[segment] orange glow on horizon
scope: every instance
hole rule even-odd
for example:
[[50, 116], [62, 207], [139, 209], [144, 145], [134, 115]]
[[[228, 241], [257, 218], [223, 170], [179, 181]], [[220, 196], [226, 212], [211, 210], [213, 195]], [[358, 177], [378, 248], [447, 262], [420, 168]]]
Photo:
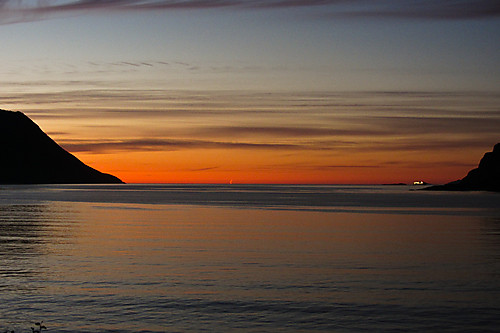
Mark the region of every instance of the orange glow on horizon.
[[[434, 93], [422, 97], [420, 93], [334, 92], [296, 92], [168, 91], [113, 91], [107, 92], [88, 92], [82, 107], [72, 104], [61, 104], [59, 109], [52, 109], [53, 104], [35, 105], [32, 113], [26, 112], [43, 130], [65, 149], [93, 168], [116, 176], [128, 183], [230, 183], [235, 183], [330, 184], [373, 184], [412, 183], [418, 180], [436, 184], [445, 183], [463, 178], [498, 141], [498, 110], [499, 95]], [[100, 93], [111, 95], [109, 99], [103, 98]]]
[[[102, 172], [111, 173], [127, 183], [212, 183], [229, 184], [232, 180], [234, 184], [379, 184], [405, 183], [410, 184], [417, 180], [423, 180], [427, 182], [437, 184], [444, 183], [463, 178], [474, 165], [469, 167], [463, 164], [444, 166], [436, 162], [440, 166], [435, 168], [431, 167], [422, 168], [406, 166], [384, 166], [382, 157], [380, 166], [370, 166], [364, 167], [354, 166], [324, 167], [312, 165], [306, 165], [302, 162], [291, 162], [272, 169], [264, 165], [239, 163], [224, 161], [227, 157], [220, 153], [209, 152], [219, 157], [219, 165], [215, 166], [214, 161], [206, 160], [200, 155], [200, 161], [193, 157], [184, 159], [183, 155], [197, 155], [191, 152], [151, 153], [100, 154], [74, 154], [84, 162]], [[247, 160], [258, 159], [260, 155], [241, 152]], [[427, 164], [432, 165], [432, 160], [428, 160]], [[235, 152], [227, 154], [234, 157]]]

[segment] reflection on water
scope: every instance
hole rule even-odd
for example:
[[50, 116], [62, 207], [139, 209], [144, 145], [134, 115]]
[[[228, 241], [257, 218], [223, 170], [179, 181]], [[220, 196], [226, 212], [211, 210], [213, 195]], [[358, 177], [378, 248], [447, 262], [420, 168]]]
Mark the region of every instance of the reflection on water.
[[24, 332], [34, 320], [44, 320], [50, 330], [62, 332], [83, 331], [93, 332], [182, 331], [352, 331], [368, 330], [383, 331], [493, 330], [500, 324], [499, 295], [499, 220], [471, 216], [349, 213], [231, 208], [183, 205], [161, 205], [50, 202], [28, 205], [0, 205], [0, 298], [0, 332], [7, 328]]
[[500, 217], [489, 217], [483, 219], [481, 231], [482, 237], [482, 245], [484, 249], [484, 253], [490, 257], [492, 266], [496, 266], [498, 269], [496, 270], [497, 274], [497, 279], [500, 279]]
[[72, 233], [67, 229], [72, 223], [67, 211], [53, 208], [46, 204], [32, 204], [28, 205], [0, 205], [0, 292], [11, 290], [25, 291], [40, 287], [36, 282], [48, 268], [42, 264], [45, 259], [39, 257], [46, 255], [50, 249], [52, 244], [65, 241]]

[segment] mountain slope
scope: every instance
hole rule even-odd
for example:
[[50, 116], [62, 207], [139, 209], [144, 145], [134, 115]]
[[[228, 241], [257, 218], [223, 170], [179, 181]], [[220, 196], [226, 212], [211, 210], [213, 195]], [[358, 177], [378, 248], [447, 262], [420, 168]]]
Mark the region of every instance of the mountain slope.
[[478, 166], [478, 167], [472, 170], [462, 179], [443, 185], [431, 186], [425, 190], [467, 191], [476, 191], [480, 190], [500, 192], [500, 143], [497, 143], [494, 147], [493, 151], [485, 153]]
[[86, 165], [61, 147], [41, 130], [34, 122], [21, 112], [15, 112], [0, 110], [0, 183], [5, 184], [60, 184], [123, 183], [117, 177], [102, 173]]

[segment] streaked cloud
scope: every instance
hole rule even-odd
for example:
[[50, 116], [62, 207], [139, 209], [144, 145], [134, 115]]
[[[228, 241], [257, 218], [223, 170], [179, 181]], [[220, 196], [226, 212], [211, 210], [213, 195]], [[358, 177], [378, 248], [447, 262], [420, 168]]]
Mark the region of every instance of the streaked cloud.
[[133, 139], [131, 140], [101, 141], [60, 142], [64, 148], [72, 152], [86, 152], [101, 153], [113, 151], [169, 151], [183, 149], [253, 149], [284, 150], [306, 148], [291, 144], [267, 143], [235, 142], [209, 141], [205, 140], [188, 140], [166, 139]]
[[468, 19], [491, 18], [500, 16], [500, 2], [493, 0], [452, 0], [430, 1], [409, 0], [393, 1], [376, 0], [374, 1], [355, 1], [360, 4], [357, 8], [328, 12], [327, 15], [333, 18], [375, 17], [388, 18], [415, 19], [436, 19], [453, 20]]
[[422, 19], [465, 19], [488, 18], [500, 16], [500, 2], [492, 0], [451, 0], [431, 1], [409, 0], [302, 0], [162, 0], [110, 0], [106, 1], [90, 0], [54, 0], [36, 1], [2, 0], [0, 4], [0, 24], [7, 24], [47, 19], [59, 15], [97, 11], [181, 10], [225, 8], [254, 9], [277, 9], [307, 7], [323, 7], [322, 12], [327, 16], [338, 18], [367, 17], [405, 18]]
[[445, 151], [467, 149], [477, 149], [478, 152], [485, 147], [489, 147], [498, 138], [493, 136], [489, 138], [485, 137], [474, 138], [465, 136], [466, 140], [460, 138], [460, 136], [456, 137], [446, 135], [439, 133], [435, 133], [434, 135], [429, 137], [421, 136], [417, 138], [408, 137], [397, 140], [384, 141], [380, 140], [373, 140], [356, 147], [356, 149], [362, 150], [394, 152], [394, 153], [411, 152], [416, 152], [429, 153], [439, 151]]
[[352, 129], [342, 129], [315, 127], [310, 127], [300, 126], [294, 127], [288, 126], [221, 126], [217, 127], [206, 127], [193, 130], [191, 134], [200, 135], [217, 136], [250, 137], [260, 136], [279, 137], [289, 137], [293, 138], [302, 137], [313, 137], [336, 136], [355, 136], [378, 135], [389, 135], [390, 133], [385, 130]]
[[[331, 159], [341, 156], [357, 156], [361, 154], [385, 154], [392, 160], [391, 152], [397, 155], [411, 153], [424, 156], [449, 151], [483, 151], [499, 140], [500, 114], [498, 109], [499, 93], [449, 92], [347, 92], [269, 93], [250, 91], [195, 91], [104, 89], [72, 90], [70, 86], [67, 90], [42, 93], [23, 92], [4, 94], [0, 99], [0, 108], [22, 110], [43, 128], [48, 130], [56, 141], [72, 153], [105, 154], [148, 151], [156, 154], [204, 149], [233, 152], [237, 150], [261, 154], [311, 154]], [[346, 162], [323, 164], [325, 170], [351, 166], [377, 166], [369, 160], [358, 160], [352, 163]], [[55, 125], [65, 123], [64, 131]]]

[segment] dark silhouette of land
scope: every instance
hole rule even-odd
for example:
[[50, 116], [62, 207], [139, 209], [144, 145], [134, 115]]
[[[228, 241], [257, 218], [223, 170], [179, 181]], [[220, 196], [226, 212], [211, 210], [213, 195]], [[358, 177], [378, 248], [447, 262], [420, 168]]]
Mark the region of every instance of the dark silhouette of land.
[[443, 185], [430, 186], [424, 190], [460, 191], [491, 191], [500, 192], [500, 143], [497, 143], [494, 147], [493, 151], [485, 153], [478, 166], [478, 167], [472, 170], [462, 179]]
[[89, 184], [124, 183], [114, 176], [100, 172], [88, 166], [61, 147], [40, 129], [34, 122], [21, 112], [15, 112], [0, 110], [0, 184]]

